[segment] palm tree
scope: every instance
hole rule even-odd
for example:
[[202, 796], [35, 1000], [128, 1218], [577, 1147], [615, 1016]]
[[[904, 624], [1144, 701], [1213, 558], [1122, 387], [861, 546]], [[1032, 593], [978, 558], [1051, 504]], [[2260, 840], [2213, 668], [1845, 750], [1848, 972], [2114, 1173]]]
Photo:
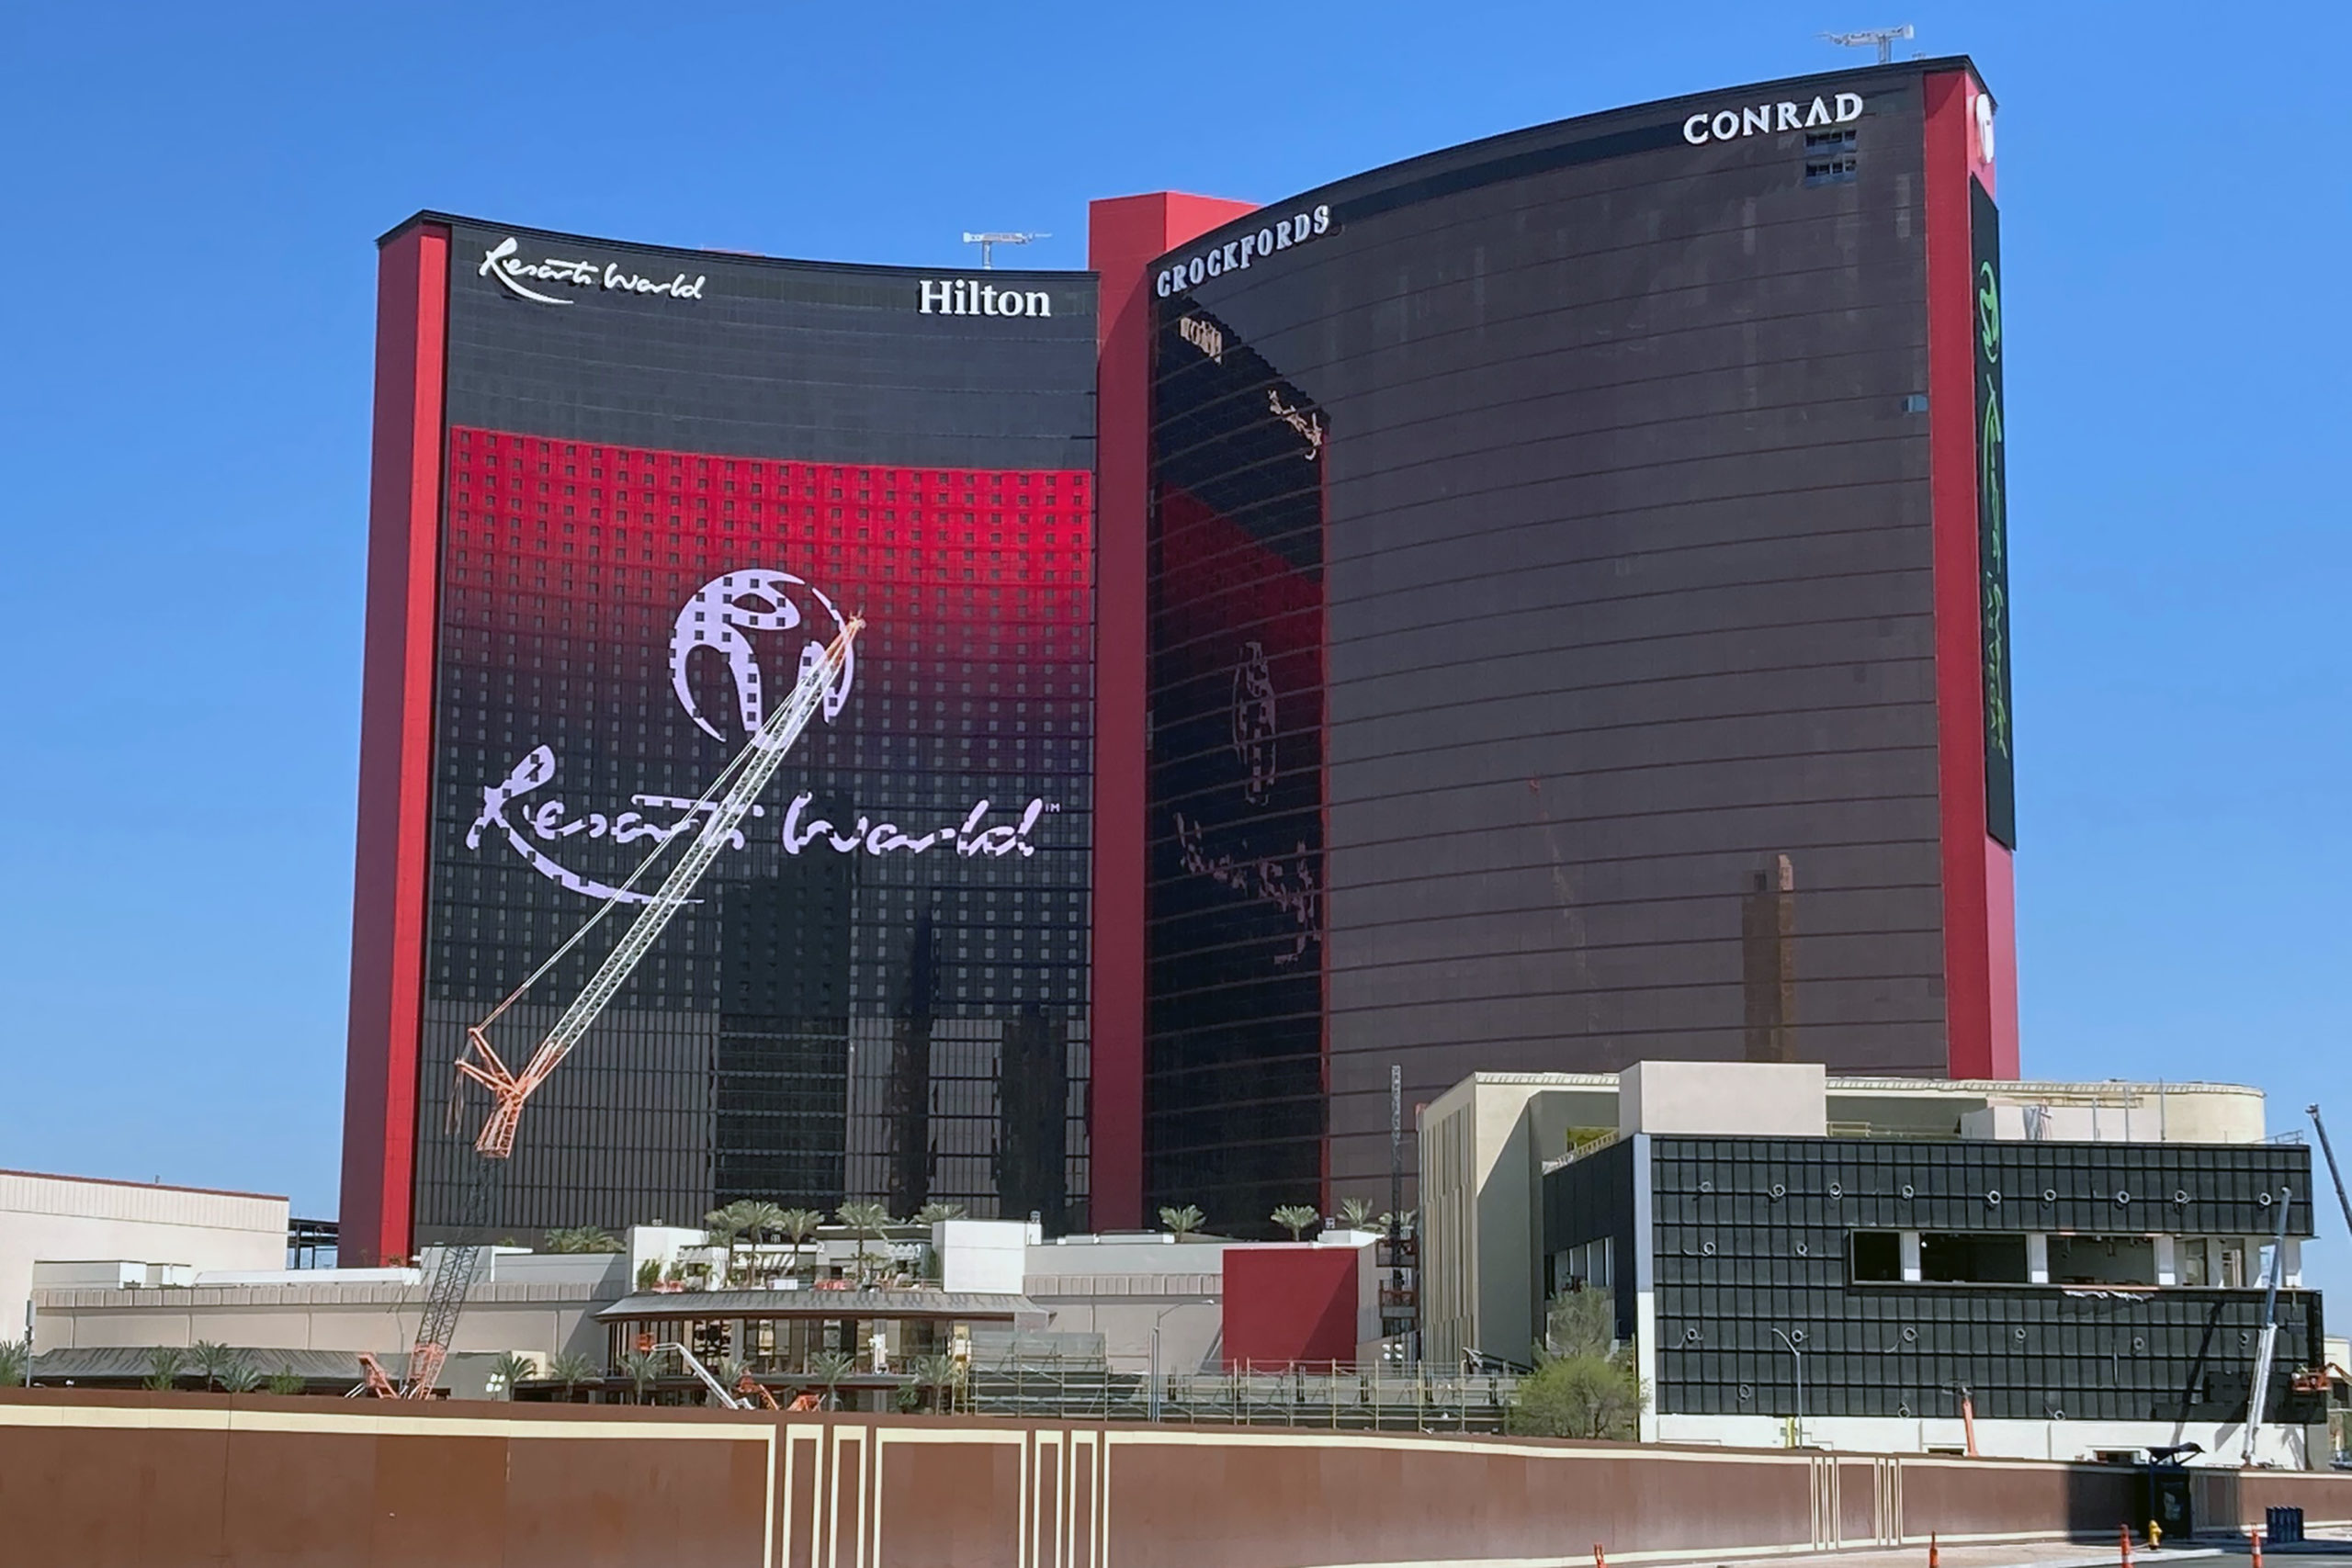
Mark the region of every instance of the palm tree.
[[537, 1363], [529, 1357], [510, 1351], [501, 1355], [493, 1364], [489, 1380], [490, 1390], [498, 1397], [509, 1401], [514, 1399], [515, 1387], [521, 1382], [538, 1380]]
[[0, 1340], [0, 1386], [29, 1385], [30, 1352], [28, 1340]]
[[621, 1358], [621, 1370], [631, 1382], [636, 1403], [646, 1403], [649, 1391], [659, 1373], [659, 1359], [655, 1353], [648, 1351], [629, 1351]]
[[1198, 1233], [1204, 1223], [1205, 1216], [1196, 1205], [1187, 1204], [1181, 1207], [1163, 1207], [1159, 1211], [1160, 1219], [1169, 1231], [1180, 1237]]
[[1354, 1231], [1367, 1231], [1374, 1225], [1374, 1211], [1370, 1202], [1361, 1198], [1348, 1198], [1340, 1204], [1340, 1214], [1346, 1228]]
[[[824, 1221], [821, 1212], [800, 1208], [780, 1209], [774, 1229], [796, 1248], [796, 1267], [798, 1251], [816, 1233]], [[811, 1278], [815, 1270], [815, 1261], [812, 1256], [808, 1260]]]
[[568, 1402], [572, 1399], [580, 1384], [594, 1380], [600, 1380], [600, 1369], [591, 1358], [583, 1354], [561, 1351], [550, 1359], [548, 1371], [548, 1378], [561, 1384]]
[[221, 1372], [220, 1381], [222, 1391], [231, 1393], [243, 1393], [254, 1392], [264, 1385], [265, 1375], [246, 1359], [239, 1357]]
[[826, 1401], [828, 1408], [838, 1408], [838, 1385], [854, 1371], [855, 1363], [853, 1356], [838, 1351], [824, 1351], [810, 1359], [808, 1370], [823, 1385], [826, 1391]]
[[1294, 1242], [1302, 1240], [1306, 1229], [1317, 1224], [1321, 1217], [1315, 1208], [1304, 1205], [1288, 1204], [1275, 1208], [1270, 1216], [1273, 1223], [1288, 1230]]
[[935, 1354], [922, 1358], [914, 1370], [918, 1384], [932, 1391], [933, 1410], [942, 1414], [952, 1413], [955, 1403], [954, 1392], [960, 1380], [961, 1368], [953, 1358], [944, 1354]]
[[178, 1376], [187, 1368], [188, 1357], [187, 1350], [175, 1347], [159, 1347], [150, 1352], [151, 1371], [142, 1382], [145, 1388], [160, 1391], [175, 1388]]
[[305, 1379], [288, 1366], [268, 1375], [264, 1382], [268, 1393], [279, 1395], [299, 1395], [306, 1392], [307, 1383]]
[[635, 1278], [636, 1287], [641, 1291], [650, 1290], [662, 1282], [662, 1263], [659, 1258], [648, 1258], [639, 1264]]
[[546, 1234], [544, 1246], [548, 1252], [566, 1254], [586, 1254], [615, 1253], [623, 1250], [623, 1244], [601, 1226], [587, 1226], [550, 1228]]
[[708, 1211], [704, 1217], [707, 1245], [724, 1248], [726, 1252], [725, 1274], [730, 1280], [734, 1271], [735, 1247], [741, 1235], [741, 1216], [735, 1204]]
[[968, 1213], [967, 1206], [959, 1202], [942, 1201], [932, 1201], [923, 1204], [914, 1216], [917, 1223], [926, 1225], [966, 1218]]
[[[763, 1200], [744, 1200], [729, 1207], [740, 1211], [744, 1234], [755, 1243], [763, 1242], [780, 1233], [784, 1212], [775, 1202]], [[755, 1263], [754, 1273], [760, 1272]]]
[[622, 1241], [600, 1224], [565, 1224], [548, 1233], [548, 1250], [551, 1253], [619, 1253]]
[[189, 1362], [192, 1368], [202, 1379], [206, 1389], [209, 1390], [232, 1369], [241, 1363], [242, 1358], [230, 1348], [216, 1342], [198, 1340], [190, 1347]]
[[869, 1236], [877, 1241], [882, 1238], [885, 1229], [891, 1222], [887, 1207], [881, 1202], [861, 1201], [843, 1203], [837, 1212], [838, 1220], [856, 1235], [860, 1243], [857, 1256], [859, 1284], [870, 1283], [871, 1271], [865, 1242]]

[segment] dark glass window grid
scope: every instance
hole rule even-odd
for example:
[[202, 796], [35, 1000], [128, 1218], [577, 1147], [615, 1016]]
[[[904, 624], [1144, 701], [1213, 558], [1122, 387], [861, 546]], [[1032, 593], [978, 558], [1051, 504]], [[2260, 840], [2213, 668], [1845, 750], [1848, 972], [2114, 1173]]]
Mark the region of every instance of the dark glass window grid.
[[[560, 774], [531, 804], [562, 796], [571, 816], [620, 809], [639, 791], [692, 799], [731, 750], [693, 727], [670, 689], [671, 622], [696, 587], [733, 567], [794, 571], [870, 619], [851, 699], [837, 724], [814, 724], [747, 833], [755, 847], [723, 859], [705, 886], [705, 908], [682, 916], [564, 1072], [534, 1104], [503, 1200], [502, 1224], [523, 1236], [554, 1224], [694, 1220], [711, 1201], [746, 1195], [831, 1208], [845, 1196], [889, 1197], [894, 1134], [875, 1085], [893, 1070], [884, 1040], [905, 1015], [909, 931], [926, 910], [943, 931], [926, 1005], [944, 1043], [930, 1063], [914, 1196], [1069, 1220], [1083, 1213], [1090, 824], [1091, 475], [1082, 470], [909, 469], [650, 450], [461, 428], [452, 431], [442, 582], [438, 785], [421, 1097], [420, 1232], [428, 1240], [453, 1212], [463, 1143], [445, 1134], [446, 1073], [464, 1028], [575, 929], [590, 904], [529, 868], [492, 830], [477, 853], [462, 841], [490, 784], [535, 743], [556, 750]], [[899, 820], [915, 833], [992, 800], [986, 825], [1009, 823], [1033, 796], [1058, 805], [1031, 833], [1035, 856], [785, 854], [774, 841], [785, 803], [802, 789], [836, 820]], [[541, 844], [576, 870], [616, 883], [643, 850]], [[693, 671], [705, 713], [732, 713], [732, 695], [707, 655]], [[999, 1073], [1023, 1072], [1019, 1113], [1052, 1135], [1007, 1127]], [[560, 968], [540, 995], [560, 998], [585, 975], [585, 960]], [[549, 1022], [527, 1005], [509, 1017], [516, 1038]], [[547, 512], [566, 487], [574, 516]]]
[[[1388, 1065], [1403, 1066], [1408, 1100], [1428, 1100], [1470, 1070], [1613, 1068], [1638, 1058], [1795, 1055], [1860, 1071], [1939, 1074], [1946, 1064], [1927, 427], [1902, 411], [1926, 373], [1921, 130], [1917, 83], [1892, 78], [1823, 155], [1855, 158], [1855, 194], [1829, 204], [1801, 189], [1802, 131], [1706, 147], [1617, 145], [1518, 177], [1448, 177], [1595, 131], [1544, 130], [1330, 186], [1332, 233], [1158, 302], [1154, 343], [1148, 1187], [1154, 1201], [1230, 1200], [1220, 1223], [1261, 1223], [1272, 1183], [1218, 1184], [1239, 1138], [1315, 1145], [1263, 1158], [1274, 1177], [1385, 1201]], [[1317, 987], [1271, 1008], [1262, 977], [1243, 976], [1265, 936], [1203, 896], [1170, 830], [1174, 812], [1232, 807], [1228, 679], [1238, 648], [1295, 637], [1279, 703], [1330, 718], [1316, 769], [1329, 946]], [[1793, 860], [1793, 1017], [1777, 1012], [1771, 964], [1757, 964], [1758, 885]], [[1268, 391], [1320, 420], [1326, 446], [1312, 464], [1284, 454]], [[1317, 575], [1313, 608], [1269, 603], [1264, 551]], [[1295, 1095], [1297, 1117], [1279, 1130], [1224, 1111]], [[1231, 1059], [1194, 1065], [1193, 1040], [1230, 1040]], [[1238, 1073], [1297, 1073], [1277, 1096]]]
[[[1848, 1257], [1854, 1234], [1909, 1229], [2018, 1237], [2026, 1231], [2267, 1236], [2277, 1222], [2263, 1196], [2292, 1189], [2288, 1235], [2310, 1237], [2311, 1154], [2302, 1145], [1722, 1139], [1651, 1137], [1657, 1410], [1667, 1413], [1792, 1415], [1793, 1360], [1772, 1331], [1802, 1332], [1808, 1416], [1953, 1416], [1955, 1383], [1967, 1382], [1984, 1418], [2228, 1421], [2243, 1417], [2263, 1292], [2187, 1287], [2123, 1291], [2028, 1285], [1855, 1281]], [[1630, 1141], [1545, 1177], [1544, 1244], [1548, 1256], [1631, 1220]], [[2282, 1294], [2278, 1365], [2305, 1366], [2324, 1341], [2317, 1292]], [[2268, 1419], [2300, 1418], [2292, 1392], [2276, 1378]]]

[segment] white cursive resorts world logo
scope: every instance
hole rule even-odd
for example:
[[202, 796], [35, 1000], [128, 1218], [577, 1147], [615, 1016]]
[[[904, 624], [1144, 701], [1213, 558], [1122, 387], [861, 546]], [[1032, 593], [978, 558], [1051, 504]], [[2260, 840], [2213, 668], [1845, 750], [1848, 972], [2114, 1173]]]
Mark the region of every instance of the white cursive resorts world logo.
[[[826, 647], [844, 630], [843, 619], [832, 599], [793, 574], [754, 568], [721, 576], [700, 587], [676, 616], [670, 647], [673, 689], [690, 718], [715, 739], [727, 738], [700, 710], [689, 686], [688, 672], [693, 652], [707, 647], [724, 655], [736, 694], [740, 719], [746, 737], [757, 732], [766, 718], [761, 665], [748, 633], [763, 630], [786, 633], [804, 625], [795, 589], [813, 599], [821, 615], [800, 649], [794, 682], [823, 660]], [[849, 694], [854, 673], [854, 647], [845, 648], [840, 674], [824, 695], [822, 712], [827, 723], [836, 719]]]
[[[769, 690], [751, 633], [787, 633], [808, 627], [788, 690], [841, 629], [842, 618], [831, 597], [791, 572], [747, 568], [710, 580], [691, 595], [673, 623], [670, 662], [673, 692], [694, 724], [722, 741], [728, 735], [698, 705], [688, 679], [695, 653], [705, 649], [723, 658], [744, 734], [754, 734], [764, 720]], [[649, 904], [655, 894], [622, 888], [573, 870], [550, 852], [567, 840], [662, 843], [697, 828], [711, 804], [655, 793], [633, 794], [629, 811], [576, 813], [560, 798], [533, 798], [555, 782], [560, 763], [550, 746], [536, 745], [498, 781], [481, 785], [481, 806], [464, 840], [475, 852], [493, 829], [537, 872], [573, 891], [598, 899]], [[813, 813], [815, 793], [803, 791], [790, 798], [775, 841], [785, 854], [797, 856], [815, 849], [873, 855], [951, 851], [959, 857], [1032, 857], [1037, 850], [1030, 836], [1043, 817], [1058, 811], [1058, 805], [1032, 797], [1011, 822], [988, 822], [994, 803], [984, 797], [951, 819], [915, 829], [861, 814], [839, 823]], [[855, 666], [846, 662], [819, 709], [828, 724], [837, 719], [849, 696]], [[748, 847], [740, 826], [729, 838], [734, 851]], [[764, 820], [768, 808], [754, 804], [749, 818]]]
[[548, 305], [570, 306], [573, 299], [541, 292], [528, 285], [535, 282], [628, 294], [666, 296], [680, 299], [701, 300], [707, 276], [699, 274], [691, 280], [681, 271], [666, 281], [634, 273], [615, 263], [599, 267], [592, 261], [546, 257], [535, 262], [522, 259], [518, 241], [510, 235], [487, 250], [477, 275], [493, 278], [519, 299]]

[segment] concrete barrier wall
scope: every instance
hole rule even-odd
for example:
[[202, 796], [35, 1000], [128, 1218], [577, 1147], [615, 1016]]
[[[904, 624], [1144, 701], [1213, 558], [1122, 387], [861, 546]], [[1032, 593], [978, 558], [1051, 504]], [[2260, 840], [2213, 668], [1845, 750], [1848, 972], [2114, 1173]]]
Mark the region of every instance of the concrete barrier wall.
[[[582, 1405], [439, 1404], [42, 1390], [0, 1393], [0, 1561], [96, 1568], [193, 1564], [280, 1568], [1313, 1568], [1334, 1564], [1555, 1562], [1589, 1565], [1596, 1543], [1616, 1562], [1728, 1560], [1911, 1542], [2100, 1537], [2143, 1514], [2136, 1472], [2087, 1465], [1281, 1430], [762, 1414]], [[2303, 1506], [2312, 1524], [2352, 1518], [2352, 1476], [2217, 1472], [2200, 1478], [2197, 1503], [2205, 1525], [2235, 1529], [2276, 1502]]]

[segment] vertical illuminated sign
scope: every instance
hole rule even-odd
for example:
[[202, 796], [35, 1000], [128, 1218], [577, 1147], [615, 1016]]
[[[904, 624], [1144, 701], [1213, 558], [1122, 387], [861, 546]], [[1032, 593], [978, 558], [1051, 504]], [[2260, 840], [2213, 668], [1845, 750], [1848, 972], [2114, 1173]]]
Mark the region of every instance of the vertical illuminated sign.
[[1980, 569], [1980, 605], [1986, 795], [1986, 831], [2005, 847], [2016, 848], [2011, 658], [2007, 541], [2001, 292], [1997, 209], [1982, 185], [1971, 179], [1971, 218], [1975, 422]]

